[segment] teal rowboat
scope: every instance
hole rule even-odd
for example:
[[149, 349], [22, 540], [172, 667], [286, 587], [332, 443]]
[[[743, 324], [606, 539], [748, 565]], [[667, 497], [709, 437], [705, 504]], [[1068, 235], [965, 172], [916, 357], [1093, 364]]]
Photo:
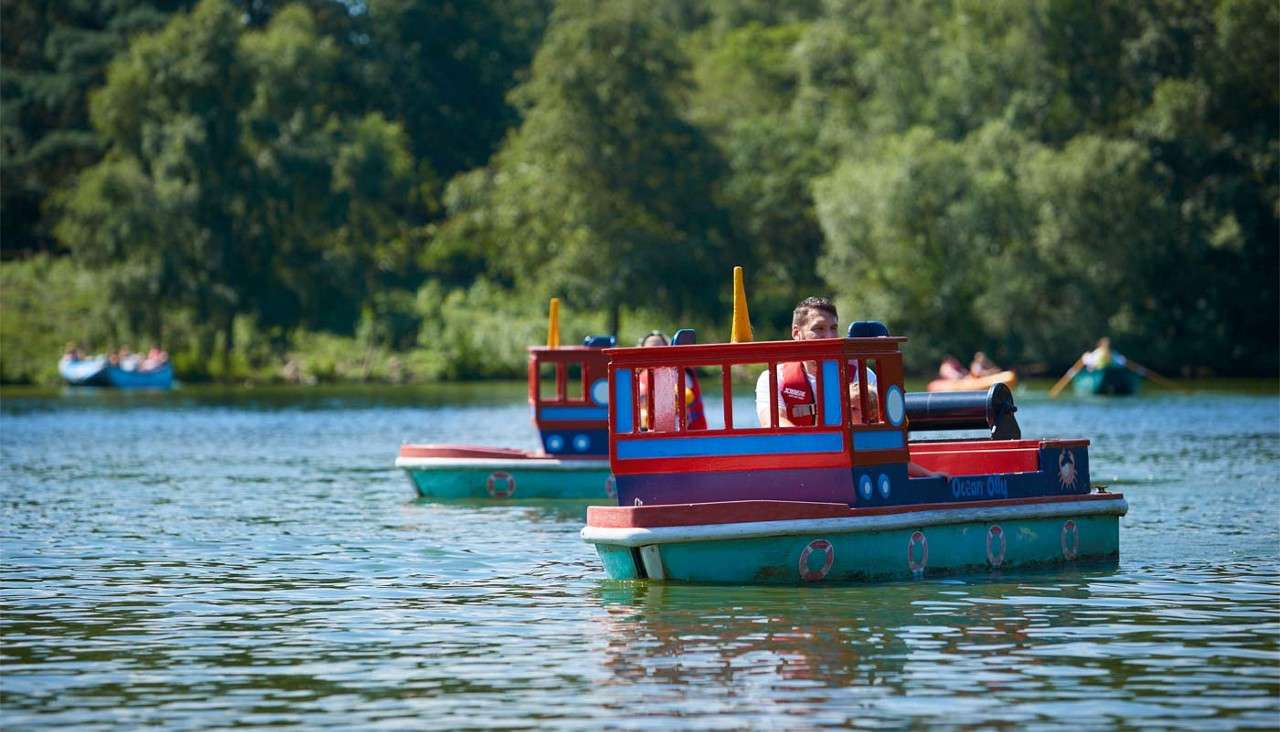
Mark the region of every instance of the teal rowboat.
[[1076, 373], [1072, 380], [1073, 391], [1079, 396], [1104, 395], [1131, 395], [1138, 391], [1141, 381], [1140, 375], [1125, 366], [1111, 365], [1100, 369], [1082, 369]]
[[557, 456], [500, 448], [438, 445], [402, 445], [395, 464], [406, 472], [420, 496], [435, 499], [487, 499], [510, 500], [539, 499], [572, 499], [588, 501], [615, 502], [616, 491], [607, 459]]
[[1128, 509], [1120, 494], [1097, 493], [1082, 495], [859, 509], [843, 504], [778, 501], [750, 501], [633, 507], [590, 507], [582, 538], [595, 546], [610, 579], [743, 584], [790, 584], [892, 580], [1118, 559], [1119, 549], [1118, 520]]

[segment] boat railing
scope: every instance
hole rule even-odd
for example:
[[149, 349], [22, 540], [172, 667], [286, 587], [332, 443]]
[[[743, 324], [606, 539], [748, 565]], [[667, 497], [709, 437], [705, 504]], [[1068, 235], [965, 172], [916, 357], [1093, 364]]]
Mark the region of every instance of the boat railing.
[[[615, 472], [667, 469], [716, 470], [718, 465], [773, 467], [798, 460], [807, 465], [830, 467], [907, 461], [902, 364], [898, 336], [671, 346], [666, 348], [608, 348], [611, 440]], [[768, 373], [769, 393], [777, 395], [780, 364], [816, 361], [814, 418], [811, 426], [782, 426], [777, 399], [770, 400], [767, 422], [734, 418], [733, 385], [749, 367], [753, 385], [759, 373]], [[690, 369], [719, 377], [723, 392], [722, 419], [704, 429], [690, 429], [684, 396]], [[851, 410], [849, 383], [856, 370], [858, 384], [869, 384], [869, 373], [874, 373], [875, 389], [855, 390], [859, 410]]]

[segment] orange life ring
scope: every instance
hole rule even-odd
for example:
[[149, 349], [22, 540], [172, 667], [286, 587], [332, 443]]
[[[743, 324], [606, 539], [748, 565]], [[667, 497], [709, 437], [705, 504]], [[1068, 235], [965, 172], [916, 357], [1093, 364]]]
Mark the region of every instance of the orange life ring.
[[[922, 576], [928, 563], [928, 546], [927, 539], [922, 531], [917, 530], [910, 537], [907, 547], [907, 562], [910, 569], [915, 576]], [[921, 558], [917, 561], [914, 555], [917, 544], [921, 547]]]
[[[835, 552], [833, 545], [825, 539], [817, 539], [810, 542], [803, 550], [799, 558], [798, 565], [799, 572], [802, 580], [809, 582], [821, 580], [825, 578], [834, 564]], [[821, 568], [817, 570], [811, 570], [808, 565], [811, 554], [816, 551], [824, 552], [824, 562]]]
[[494, 498], [508, 498], [515, 494], [516, 486], [516, 480], [512, 475], [503, 471], [495, 471], [489, 475], [486, 484], [488, 494]]

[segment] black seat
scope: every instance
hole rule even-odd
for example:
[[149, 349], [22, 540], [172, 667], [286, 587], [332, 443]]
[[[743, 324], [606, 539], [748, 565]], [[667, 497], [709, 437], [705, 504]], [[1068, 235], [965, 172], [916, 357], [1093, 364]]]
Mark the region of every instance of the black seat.
[[869, 337], [884, 337], [890, 335], [889, 329], [882, 321], [867, 320], [865, 321], [855, 321], [850, 324], [848, 330], [848, 337], [852, 338]]

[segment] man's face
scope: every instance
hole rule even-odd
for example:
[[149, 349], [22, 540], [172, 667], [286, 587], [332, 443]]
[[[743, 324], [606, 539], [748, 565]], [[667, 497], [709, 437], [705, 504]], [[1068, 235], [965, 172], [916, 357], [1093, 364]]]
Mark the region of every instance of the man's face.
[[792, 336], [794, 340], [805, 340], [838, 337], [836, 317], [827, 312], [811, 308], [807, 312], [805, 319], [801, 324], [792, 326]]

